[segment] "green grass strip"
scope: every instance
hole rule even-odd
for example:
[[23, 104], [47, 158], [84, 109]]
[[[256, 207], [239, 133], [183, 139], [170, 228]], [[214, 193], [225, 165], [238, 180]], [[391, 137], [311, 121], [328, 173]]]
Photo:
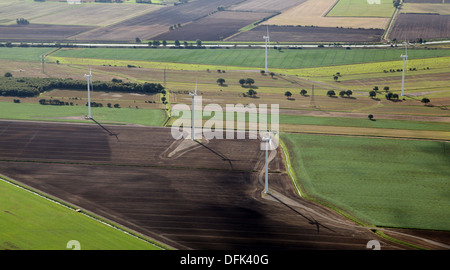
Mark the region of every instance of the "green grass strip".
[[[79, 212], [75, 211], [76, 207], [41, 192], [36, 191], [3, 176], [0, 179], [0, 188], [1, 192], [0, 203], [1, 209], [0, 216], [2, 221], [0, 225], [0, 249], [47, 250], [65, 250], [69, 241], [74, 240], [79, 241], [81, 250], [153, 250], [168, 249], [162, 245], [96, 216], [84, 210]], [[35, 195], [30, 197], [30, 192]]]

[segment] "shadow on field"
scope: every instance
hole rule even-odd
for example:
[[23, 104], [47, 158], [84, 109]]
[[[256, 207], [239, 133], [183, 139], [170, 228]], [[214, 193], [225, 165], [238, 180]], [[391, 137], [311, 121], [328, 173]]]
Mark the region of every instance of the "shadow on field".
[[194, 141], [198, 143], [198, 144], [202, 146], [213, 153], [219, 157], [224, 161], [227, 161], [229, 164], [232, 171], [233, 169], [233, 165], [230, 159], [223, 155], [224, 154], [219, 153], [216, 151], [207, 146], [201, 142], [197, 140]]
[[93, 118], [89, 118], [98, 125], [107, 132], [109, 132], [107, 133], [111, 136], [115, 136], [117, 140], [117, 141], [121, 142], [120, 141], [117, 135], [119, 135], [112, 132], [98, 122]]
[[290, 206], [272, 194], [269, 193], [268, 195], [269, 195], [276, 200], [294, 212], [299, 215], [308, 220], [309, 224], [314, 225], [315, 225], [317, 229], [317, 233], [319, 233], [320, 226], [333, 232], [336, 232], [333, 230], [323, 225], [317, 221], [313, 219], [307, 217]]

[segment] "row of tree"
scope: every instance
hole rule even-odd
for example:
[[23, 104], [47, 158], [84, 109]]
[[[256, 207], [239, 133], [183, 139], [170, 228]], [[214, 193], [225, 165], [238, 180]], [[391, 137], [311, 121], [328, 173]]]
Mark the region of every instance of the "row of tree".
[[26, 19], [22, 18], [17, 18], [16, 21], [17, 24], [20, 25], [28, 25], [29, 23], [30, 22]]
[[44, 105], [54, 105], [61, 106], [68, 105], [72, 106], [74, 105], [73, 102], [68, 102], [62, 101], [58, 99], [40, 99], [39, 102], [39, 104]]
[[[87, 81], [82, 80], [47, 78], [22, 78], [2, 77], [0, 80], [0, 94], [3, 96], [30, 97], [38, 96], [40, 93], [54, 89], [58, 89], [83, 90], [87, 89]], [[147, 94], [152, 94], [165, 92], [164, 87], [158, 83], [140, 83], [124, 82], [120, 81], [113, 81], [109, 82], [105, 81], [93, 81], [93, 90], [113, 92], [140, 93]]]

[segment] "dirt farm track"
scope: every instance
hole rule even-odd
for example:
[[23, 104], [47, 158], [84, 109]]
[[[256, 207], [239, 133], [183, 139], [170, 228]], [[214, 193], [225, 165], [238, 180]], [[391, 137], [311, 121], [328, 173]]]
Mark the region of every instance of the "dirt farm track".
[[333, 212], [298, 196], [291, 181], [285, 171], [283, 158], [280, 148], [273, 154], [270, 166], [270, 195], [263, 194], [262, 171], [264, 164], [264, 152], [260, 150], [259, 140], [215, 140], [198, 142], [173, 140], [170, 128], [109, 125], [105, 127], [117, 136], [111, 135], [97, 124], [79, 124], [12, 121], [0, 121], [0, 172], [4, 175], [134, 230], [176, 249], [228, 250], [257, 249], [273, 250], [306, 249], [366, 249], [367, 242], [374, 239], [380, 241], [382, 249], [405, 249], [407, 248], [380, 238], [367, 228], [363, 228]]

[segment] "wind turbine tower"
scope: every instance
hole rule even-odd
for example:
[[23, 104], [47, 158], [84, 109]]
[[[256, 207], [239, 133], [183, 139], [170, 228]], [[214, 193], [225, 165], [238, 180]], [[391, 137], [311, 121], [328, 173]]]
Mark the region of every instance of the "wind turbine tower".
[[404, 96], [404, 87], [405, 77], [405, 73], [406, 65], [405, 65], [407, 62], [408, 55], [407, 54], [407, 47], [408, 43], [406, 43], [405, 48], [405, 54], [400, 56], [403, 60], [403, 64], [402, 77], [402, 83], [401, 96]]
[[191, 123], [192, 121], [191, 127], [192, 131], [191, 136], [192, 140], [195, 140], [195, 98], [197, 95], [197, 81], [196, 83], [195, 90], [194, 92], [190, 92], [189, 95], [190, 96], [192, 97], [192, 116]]
[[267, 27], [267, 35], [262, 37], [265, 39], [265, 73], [269, 72], [268, 71], [268, 45], [270, 41], [270, 39], [269, 35], [268, 26]]
[[91, 109], [90, 92], [90, 86], [92, 78], [91, 70], [89, 70], [89, 74], [85, 74], [84, 77], [87, 78], [87, 82], [88, 98], [88, 118], [91, 119], [92, 119], [91, 113]]
[[268, 162], [269, 164], [268, 156], [269, 148], [272, 148], [272, 132], [270, 129], [267, 137], [263, 137], [261, 142], [265, 142], [265, 158], [266, 162], [265, 163], [265, 194], [267, 194], [269, 193], [268, 188]]

